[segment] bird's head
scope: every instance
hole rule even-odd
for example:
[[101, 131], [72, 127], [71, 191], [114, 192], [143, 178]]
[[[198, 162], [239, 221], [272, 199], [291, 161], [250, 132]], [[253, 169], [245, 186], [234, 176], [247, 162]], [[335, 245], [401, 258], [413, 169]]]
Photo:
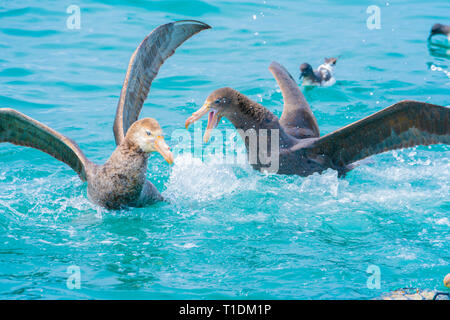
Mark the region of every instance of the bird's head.
[[311, 65], [307, 63], [304, 63], [300, 65], [300, 78], [309, 76], [313, 74], [313, 69]]
[[432, 36], [441, 34], [442, 35], [447, 35], [448, 31], [447, 28], [449, 28], [449, 27], [439, 23], [437, 23], [433, 25], [430, 31], [430, 33], [428, 39], [431, 39]]
[[195, 122], [201, 118], [205, 114], [209, 113], [208, 118], [208, 122], [206, 131], [204, 135], [204, 142], [208, 142], [210, 137], [211, 131], [212, 129], [216, 128], [221, 118], [233, 112], [234, 107], [239, 103], [238, 99], [239, 93], [235, 90], [229, 87], [225, 87], [216, 90], [209, 95], [200, 109], [192, 114], [186, 121], [185, 124], [186, 130], [189, 125]]
[[132, 143], [140, 148], [143, 152], [148, 153], [155, 152], [159, 152], [168, 163], [171, 164], [173, 163], [173, 155], [169, 147], [166, 143], [162, 134], [162, 130], [159, 124], [155, 119], [149, 118], [144, 118], [133, 123], [131, 127], [127, 130], [126, 139]]

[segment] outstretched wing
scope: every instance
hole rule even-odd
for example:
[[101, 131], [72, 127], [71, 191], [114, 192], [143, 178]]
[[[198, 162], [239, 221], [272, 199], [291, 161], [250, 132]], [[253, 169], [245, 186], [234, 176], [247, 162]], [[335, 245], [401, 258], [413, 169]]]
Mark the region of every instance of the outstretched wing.
[[450, 108], [421, 102], [407, 100], [399, 102], [376, 113], [324, 136], [316, 140], [312, 147], [312, 152], [329, 156], [334, 164], [342, 167], [372, 155], [391, 150], [421, 145], [440, 144], [450, 144]]
[[211, 28], [210, 26], [202, 22], [191, 20], [184, 20], [162, 25], [152, 31], [140, 44], [131, 57], [119, 100], [114, 123], [114, 133], [116, 144], [120, 144], [124, 138], [128, 129], [138, 118], [144, 102], [147, 97], [151, 84], [165, 60], [173, 54], [176, 48], [193, 35], [205, 29]]
[[319, 137], [319, 129], [316, 118], [314, 116], [311, 109], [296, 82], [285, 68], [277, 62], [272, 62], [269, 69], [275, 78], [282, 92], [284, 100], [284, 106], [282, 114], [280, 118], [280, 124], [284, 127], [286, 132], [297, 138]]
[[69, 165], [75, 171], [76, 171], [82, 180], [86, 182], [86, 175], [87, 167], [92, 164], [84, 155], [75, 142], [33, 119], [13, 109], [5, 108], [0, 108], [0, 142], [8, 142], [17, 145], [30, 147], [38, 149]]

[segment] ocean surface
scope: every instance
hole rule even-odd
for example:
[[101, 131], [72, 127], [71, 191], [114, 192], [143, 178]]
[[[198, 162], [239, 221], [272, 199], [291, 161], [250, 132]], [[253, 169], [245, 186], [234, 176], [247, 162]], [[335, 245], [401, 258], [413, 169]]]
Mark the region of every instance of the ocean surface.
[[[0, 299], [371, 299], [401, 287], [446, 290], [441, 281], [450, 270], [450, 146], [440, 145], [412, 148], [376, 155], [341, 179], [332, 170], [306, 177], [262, 174], [241, 163], [223, 163], [188, 152], [180, 153], [170, 167], [158, 153], [151, 156], [147, 176], [169, 201], [145, 208], [109, 211], [87, 201], [87, 187], [68, 166], [39, 151], [9, 144], [0, 144]], [[318, 120], [323, 135], [406, 98], [450, 106], [450, 48], [445, 38], [436, 36], [434, 46], [426, 43], [430, 27], [437, 22], [449, 24], [450, 5], [448, 1], [223, 1], [140, 1], [136, 0], [86, 1], [16, 1], [0, 2], [0, 106], [17, 109], [75, 140], [90, 159], [102, 164], [114, 150], [113, 119], [129, 58], [142, 39], [158, 25], [181, 19], [198, 19], [214, 27], [190, 38], [162, 65], [140, 117], [154, 117], [160, 122], [168, 143], [176, 153], [179, 143], [173, 133], [184, 129], [184, 120], [201, 106], [208, 94], [219, 87], [231, 86], [280, 115], [284, 99], [267, 67], [274, 60], [284, 65], [297, 80], [301, 63], [308, 62], [316, 67], [328, 56], [338, 57], [335, 86], [302, 89]], [[368, 29], [369, 5], [380, 7], [380, 29]], [[80, 29], [71, 29], [67, 8], [74, 4], [80, 8]], [[380, 288], [373, 288], [368, 268], [379, 268]], [[218, 129], [234, 129], [227, 120]], [[189, 136], [200, 130], [200, 126], [189, 130]]]

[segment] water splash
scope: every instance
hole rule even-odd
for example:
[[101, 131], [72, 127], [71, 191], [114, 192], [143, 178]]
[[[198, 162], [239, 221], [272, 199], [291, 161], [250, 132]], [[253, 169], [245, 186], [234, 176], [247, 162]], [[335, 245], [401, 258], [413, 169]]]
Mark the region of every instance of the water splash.
[[175, 159], [175, 163], [172, 169], [167, 185], [167, 189], [163, 192], [163, 196], [177, 203], [181, 203], [185, 201], [213, 201], [227, 196], [239, 188], [243, 183], [237, 176], [234, 171], [232, 166], [222, 164], [222, 157], [212, 158], [205, 162], [200, 159], [195, 157], [191, 154], [183, 154]]

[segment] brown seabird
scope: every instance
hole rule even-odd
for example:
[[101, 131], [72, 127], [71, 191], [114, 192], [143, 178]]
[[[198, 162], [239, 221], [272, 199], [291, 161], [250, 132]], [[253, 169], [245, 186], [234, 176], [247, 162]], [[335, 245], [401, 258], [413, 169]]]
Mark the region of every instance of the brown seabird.
[[156, 76], [160, 67], [167, 58], [171, 56], [176, 48], [193, 35], [211, 27], [201, 22], [188, 20], [183, 20], [159, 26], [148, 35], [138, 47], [131, 57], [118, 104], [114, 126], [114, 134], [117, 146], [108, 160], [102, 165], [97, 165], [88, 160], [75, 142], [41, 123], [15, 110], [7, 108], [0, 109], [0, 142], [8, 142], [18, 145], [32, 147], [45, 152], [68, 165], [77, 172], [82, 181], [87, 181], [88, 187], [88, 195], [91, 201], [109, 209], [119, 209], [126, 206], [145, 206], [164, 199], [154, 185], [146, 179], [149, 154], [156, 151], [160, 153], [168, 163], [173, 163], [173, 156], [164, 140], [161, 129], [157, 121], [151, 118], [137, 119], [148, 94], [151, 83]]
[[[209, 140], [210, 130], [216, 127], [221, 117], [227, 118], [237, 129], [244, 141], [249, 155], [249, 143], [248, 130], [255, 130], [258, 139], [256, 152], [257, 158], [255, 163], [250, 163], [254, 169], [263, 170], [267, 167], [268, 150], [272, 150], [269, 131], [277, 130], [279, 139], [278, 161], [279, 167], [277, 173], [305, 176], [331, 168], [338, 171], [340, 177], [355, 167], [354, 163], [372, 155], [395, 149], [411, 147], [417, 145], [450, 144], [450, 108], [422, 102], [404, 100], [324, 136], [320, 137], [317, 122], [301, 91], [288, 71], [278, 63], [273, 62], [269, 68], [281, 89], [284, 100], [284, 108], [280, 119], [267, 109], [232, 88], [221, 88], [211, 93], [201, 108], [186, 120], [186, 128], [209, 112], [208, 124], [204, 140]], [[267, 129], [265, 136], [260, 136], [261, 129]], [[267, 142], [261, 144], [260, 140], [264, 138]]]

